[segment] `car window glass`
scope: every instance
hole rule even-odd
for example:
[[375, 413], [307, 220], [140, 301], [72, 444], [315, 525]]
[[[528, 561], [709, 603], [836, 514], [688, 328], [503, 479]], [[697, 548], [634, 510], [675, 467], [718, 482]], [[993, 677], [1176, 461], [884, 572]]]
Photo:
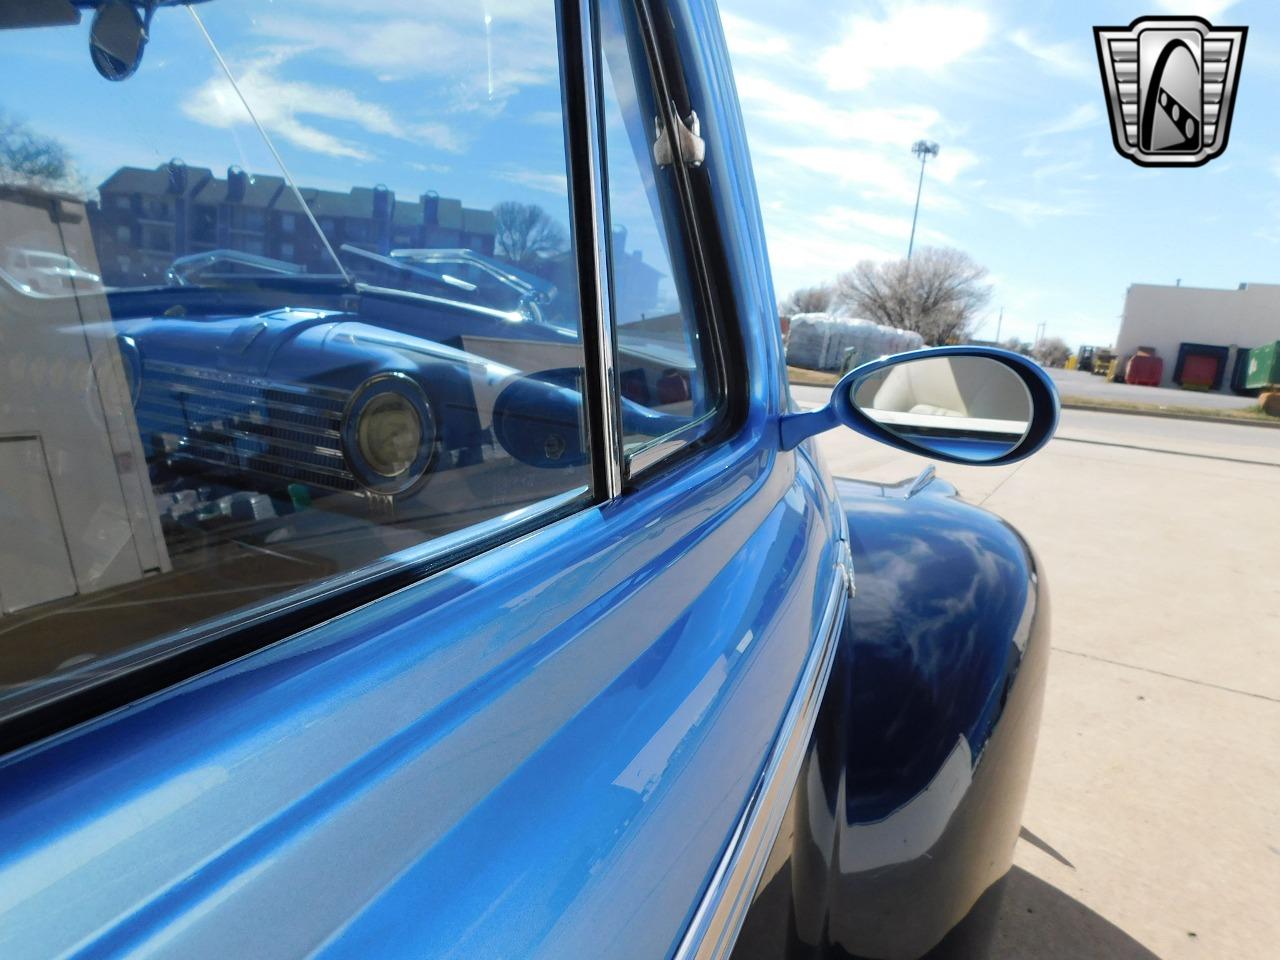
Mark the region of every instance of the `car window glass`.
[[[555, 4], [432, 0], [364, 6], [292, 0], [143, 5], [114, 0], [104, 5], [22, 4], [0, 29], [0, 529], [0, 710], [87, 677], [104, 676], [173, 641], [224, 629], [261, 605], [382, 561], [416, 558], [441, 538], [588, 488], [590, 468], [582, 405], [583, 348], [570, 213]], [[130, 32], [135, 11], [146, 38]]]
[[611, 235], [612, 298], [617, 345], [617, 367], [623, 407], [624, 450], [633, 458], [660, 445], [662, 451], [679, 448], [708, 430], [720, 405], [709, 337], [703, 329], [672, 168], [658, 165], [654, 155], [656, 105], [653, 86], [631, 11], [615, 4], [605, 4], [601, 14], [604, 54], [603, 97], [607, 166], [607, 196]]

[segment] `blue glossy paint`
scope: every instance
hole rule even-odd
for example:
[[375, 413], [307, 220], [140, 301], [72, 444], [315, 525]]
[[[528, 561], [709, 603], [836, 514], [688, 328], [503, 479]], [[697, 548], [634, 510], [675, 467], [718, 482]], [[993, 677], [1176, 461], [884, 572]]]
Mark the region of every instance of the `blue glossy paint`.
[[1, 767], [0, 955], [41, 956], [79, 944], [79, 955], [290, 956], [320, 947], [336, 956], [417, 956], [564, 955], [569, 944], [592, 956], [660, 955], [676, 940], [752, 786], [791, 688], [822, 610], [817, 585], [832, 574], [838, 517], [827, 511], [811, 471], [735, 443], [673, 483], [574, 517], [327, 625], [10, 759]]
[[[568, 517], [329, 622], [0, 761], [0, 956], [345, 957], [652, 957], [668, 955], [683, 934], [752, 791], [817, 631], [847, 523], [838, 492], [808, 444], [784, 450], [778, 436], [790, 404], [760, 219], [726, 48], [713, 3], [691, 0], [658, 8], [682, 57], [686, 84], [712, 148], [696, 182], [706, 206], [703, 238], [735, 342], [738, 430], [619, 498]], [[796, 870], [795, 929], [857, 901], [842, 872], [827, 884], [816, 871], [860, 824], [880, 822], [918, 795], [948, 740], [970, 742], [974, 784], [987, 770], [1025, 779], [1027, 756], [999, 744], [1034, 731], [1032, 716], [999, 689], [1028, 690], [1043, 620], [1021, 621], [1033, 596], [1029, 556], [1006, 526], [940, 496], [941, 486], [910, 500], [878, 487], [846, 500], [860, 591], [800, 788], [814, 814], [803, 824], [812, 860]], [[974, 884], [965, 879], [1002, 862], [983, 851], [980, 867], [968, 859], [930, 883], [940, 904], [925, 920], [953, 924]], [[885, 682], [870, 698], [857, 688], [859, 657]], [[1007, 814], [966, 821], [1001, 836]], [[898, 884], [856, 889], [910, 900]], [[289, 342], [320, 336], [327, 318]]]
[[1037, 732], [1048, 654], [1049, 611], [1040, 569], [1018, 533], [997, 517], [955, 499], [955, 489], [938, 480], [907, 498], [908, 483], [891, 486], [840, 480], [836, 482], [847, 517], [858, 592], [790, 813], [772, 857], [786, 864], [758, 896], [734, 959], [894, 957], [983, 957], [989, 928], [943, 939], [1010, 866]]

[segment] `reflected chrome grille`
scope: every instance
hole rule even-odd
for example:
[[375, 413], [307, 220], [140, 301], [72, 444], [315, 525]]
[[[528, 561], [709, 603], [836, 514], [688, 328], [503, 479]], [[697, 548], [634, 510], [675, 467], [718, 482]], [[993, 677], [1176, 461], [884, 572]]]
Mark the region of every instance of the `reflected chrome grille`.
[[283, 383], [235, 373], [204, 370], [160, 362], [145, 362], [137, 408], [139, 427], [145, 440], [154, 435], [177, 436], [181, 455], [206, 463], [347, 492], [360, 488], [342, 456], [340, 428], [349, 393], [319, 386]]

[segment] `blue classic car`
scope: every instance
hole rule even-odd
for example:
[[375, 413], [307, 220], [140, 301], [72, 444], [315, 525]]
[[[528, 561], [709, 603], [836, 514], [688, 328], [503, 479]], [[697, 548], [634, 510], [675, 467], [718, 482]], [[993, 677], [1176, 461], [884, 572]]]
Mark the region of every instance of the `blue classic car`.
[[[44, 120], [39, 133], [78, 175], [27, 165], [1, 179], [0, 245], [68, 257], [100, 281], [44, 293], [0, 278], [0, 524], [0, 956], [725, 958], [729, 959], [980, 957], [1012, 855], [1033, 754], [1048, 653], [1048, 597], [1034, 553], [1007, 523], [964, 502], [929, 468], [894, 485], [831, 478], [813, 438], [837, 427], [941, 462], [1003, 465], [1033, 454], [1053, 435], [1059, 407], [1052, 384], [1033, 362], [999, 350], [957, 345], [878, 359], [845, 375], [824, 407], [802, 411], [791, 400], [755, 186], [718, 15], [711, 0], [590, 0], [497, 7], [454, 0], [362, 9], [280, 0], [272, 6], [80, 0], [23, 6], [0, 22], [0, 72]], [[172, 159], [177, 153], [233, 159], [226, 176]], [[94, 70], [68, 70], [89, 43]], [[105, 170], [102, 144], [131, 162]], [[77, 90], [44, 107], [40, 89]]]

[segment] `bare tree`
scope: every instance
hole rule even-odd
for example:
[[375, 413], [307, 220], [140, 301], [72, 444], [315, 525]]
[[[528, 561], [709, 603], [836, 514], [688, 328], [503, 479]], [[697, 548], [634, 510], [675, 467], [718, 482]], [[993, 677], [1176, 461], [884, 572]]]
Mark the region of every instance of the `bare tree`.
[[504, 200], [493, 208], [495, 219], [495, 254], [518, 266], [532, 267], [540, 261], [564, 252], [568, 247], [565, 230], [539, 206]]
[[1031, 344], [1016, 337], [1011, 337], [1003, 341], [1000, 345], [1005, 349], [1026, 356], [1031, 356]]
[[855, 315], [893, 327], [919, 333], [928, 344], [937, 345], [962, 341], [967, 337], [978, 314], [990, 299], [991, 288], [983, 283], [988, 271], [961, 251], [950, 248], [921, 248], [910, 261], [903, 260], [878, 264], [865, 260], [836, 279], [836, 303]]
[[778, 305], [779, 315], [788, 319], [799, 314], [828, 312], [833, 304], [835, 292], [834, 288], [829, 282], [809, 287], [798, 289], [782, 300]]
[[46, 190], [76, 193], [84, 193], [83, 185], [68, 150], [57, 140], [37, 134], [26, 123], [0, 111], [0, 185], [34, 187]]
[[1058, 337], [1048, 337], [1038, 341], [1032, 349], [1031, 354], [1041, 364], [1048, 367], [1063, 367], [1071, 353], [1070, 348], [1065, 341]]

